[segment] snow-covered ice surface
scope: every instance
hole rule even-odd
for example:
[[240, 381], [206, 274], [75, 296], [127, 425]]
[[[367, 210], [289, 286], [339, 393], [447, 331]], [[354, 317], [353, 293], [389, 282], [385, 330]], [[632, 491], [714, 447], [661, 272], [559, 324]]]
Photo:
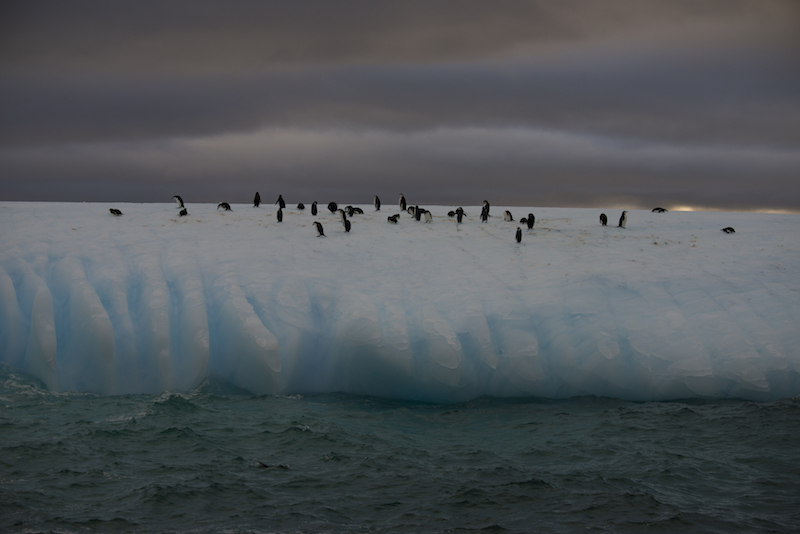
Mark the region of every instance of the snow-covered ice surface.
[[[488, 223], [479, 222], [480, 207], [464, 206], [468, 216], [460, 226], [446, 215], [453, 207], [422, 206], [433, 212], [433, 223], [418, 222], [405, 212], [396, 226], [386, 220], [399, 209], [384, 202], [381, 212], [366, 204], [348, 234], [324, 201], [316, 217], [289, 204], [278, 224], [275, 205], [232, 205], [233, 211], [216, 210], [216, 205], [187, 203], [188, 216], [179, 218], [175, 204], [0, 203], [0, 360], [29, 372], [53, 390], [86, 390], [109, 394], [189, 390], [211, 376], [258, 394], [341, 392], [430, 401], [462, 401], [483, 395], [561, 398], [580, 395], [612, 396], [628, 400], [658, 400], [695, 397], [735, 397], [763, 400], [800, 395], [800, 216], [750, 213], [628, 211], [627, 229], [615, 227], [621, 212], [607, 210], [610, 227], [601, 227], [596, 209], [550, 208], [509, 208], [516, 219], [534, 212], [537, 224], [515, 243], [517, 223], [503, 221], [503, 207], [493, 206]], [[317, 237], [314, 220], [322, 222], [326, 237]], [[120, 218], [108, 213], [113, 206], [124, 213]], [[730, 225], [737, 233], [721, 232]]]

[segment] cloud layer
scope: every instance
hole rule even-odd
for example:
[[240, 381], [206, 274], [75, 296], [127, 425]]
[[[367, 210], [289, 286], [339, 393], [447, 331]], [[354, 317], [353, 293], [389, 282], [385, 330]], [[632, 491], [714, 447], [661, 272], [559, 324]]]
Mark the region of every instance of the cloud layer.
[[422, 202], [479, 203], [484, 197], [511, 204], [642, 207], [687, 205], [723, 209], [800, 209], [800, 9], [795, 2], [363, 2], [111, 3], [10, 2], [0, 8], [0, 199], [167, 201], [177, 192], [196, 201], [247, 201], [255, 189], [302, 201], [334, 199], [346, 202], [369, 202], [375, 193], [394, 197], [400, 190]]

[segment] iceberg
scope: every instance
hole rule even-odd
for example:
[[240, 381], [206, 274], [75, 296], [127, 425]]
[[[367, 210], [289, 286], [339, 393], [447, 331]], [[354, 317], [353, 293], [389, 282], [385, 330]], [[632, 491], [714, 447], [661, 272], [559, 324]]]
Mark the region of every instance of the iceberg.
[[[286, 208], [279, 223], [275, 206], [232, 204], [232, 211], [217, 210], [216, 204], [186, 204], [188, 215], [180, 218], [175, 204], [2, 202], [0, 206], [0, 360], [36, 377], [50, 390], [123, 394], [189, 390], [213, 378], [257, 394], [306, 394], [339, 392], [433, 402], [458, 402], [485, 395], [557, 398], [592, 395], [639, 401], [704, 397], [767, 400], [800, 395], [800, 216], [791, 214], [629, 211], [626, 228], [599, 225], [597, 209], [494, 207], [487, 223], [480, 220], [481, 207], [466, 205], [463, 224], [447, 216], [452, 207], [424, 206], [433, 215], [430, 224], [384, 204], [380, 212], [368, 204], [350, 218], [352, 229], [346, 233], [338, 214]], [[537, 219], [532, 229], [498, 215], [508, 208], [517, 219], [532, 212]], [[312, 222], [322, 222], [326, 237], [318, 237]], [[400, 212], [399, 224], [389, 224], [386, 217]], [[523, 236], [518, 244], [514, 234], [521, 225]]]

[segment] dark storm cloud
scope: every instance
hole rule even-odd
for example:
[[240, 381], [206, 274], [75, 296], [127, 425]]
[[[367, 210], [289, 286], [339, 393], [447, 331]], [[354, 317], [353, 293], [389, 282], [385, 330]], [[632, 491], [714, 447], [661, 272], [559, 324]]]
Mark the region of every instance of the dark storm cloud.
[[159, 200], [180, 185], [210, 202], [233, 190], [245, 198], [266, 179], [286, 193], [330, 192], [370, 198], [374, 191], [418, 191], [430, 201], [461, 203], [492, 196], [514, 201], [570, 205], [651, 204], [800, 209], [797, 180], [800, 139], [800, 8], [794, 2], [624, 2], [326, 2], [213, 3], [13, 2], [0, 6], [0, 199]]

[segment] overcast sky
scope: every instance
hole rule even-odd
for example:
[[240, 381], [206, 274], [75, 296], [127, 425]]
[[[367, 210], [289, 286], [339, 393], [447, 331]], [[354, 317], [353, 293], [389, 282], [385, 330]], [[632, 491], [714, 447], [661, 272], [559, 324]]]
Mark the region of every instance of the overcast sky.
[[250, 202], [256, 190], [270, 203], [281, 193], [288, 202], [370, 203], [376, 194], [392, 205], [401, 191], [413, 204], [478, 205], [485, 199], [499, 205], [651, 208], [655, 206], [735, 210], [800, 210], [800, 3], [796, 0], [728, 0], [372, 1], [51, 1], [4, 1], [0, 5], [0, 199], [124, 202], [168, 202], [177, 193], [187, 202]]

